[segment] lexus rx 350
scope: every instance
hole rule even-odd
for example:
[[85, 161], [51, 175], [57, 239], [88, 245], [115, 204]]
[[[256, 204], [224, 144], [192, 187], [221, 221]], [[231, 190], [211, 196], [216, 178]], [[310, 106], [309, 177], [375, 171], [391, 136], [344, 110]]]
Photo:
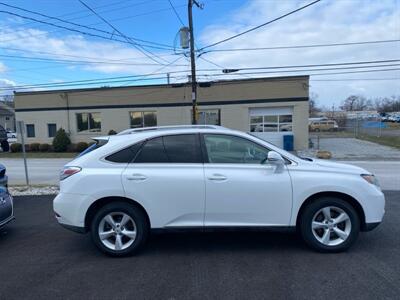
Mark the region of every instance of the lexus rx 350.
[[348, 249], [355, 241], [360, 231], [367, 231], [376, 227], [383, 220], [385, 200], [375, 176], [366, 170], [354, 166], [313, 159], [301, 158], [293, 155], [249, 134], [216, 126], [179, 126], [126, 130], [118, 135], [96, 138], [97, 143], [79, 157], [67, 164], [61, 172], [60, 192], [54, 201], [54, 209], [58, 222], [65, 227], [78, 232], [90, 232], [94, 243], [101, 250], [109, 255], [120, 256], [134, 253], [143, 245], [152, 229], [237, 228], [296, 228], [310, 247], [323, 252], [338, 252]]

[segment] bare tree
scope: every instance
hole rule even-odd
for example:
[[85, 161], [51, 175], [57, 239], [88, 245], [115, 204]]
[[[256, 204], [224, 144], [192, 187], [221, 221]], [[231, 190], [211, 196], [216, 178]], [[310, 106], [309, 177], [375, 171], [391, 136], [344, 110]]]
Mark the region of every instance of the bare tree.
[[339, 107], [343, 110], [348, 111], [361, 111], [369, 109], [373, 106], [371, 100], [367, 100], [364, 96], [358, 95], [351, 95], [343, 101], [341, 106]]
[[374, 106], [377, 111], [381, 113], [393, 112], [397, 112], [400, 111], [400, 96], [396, 96], [394, 95], [390, 97], [383, 97], [375, 98], [374, 101]]
[[309, 115], [310, 117], [314, 117], [318, 114], [317, 113], [321, 112], [321, 109], [318, 107], [317, 106], [318, 94], [312, 92], [310, 95], [309, 100]]

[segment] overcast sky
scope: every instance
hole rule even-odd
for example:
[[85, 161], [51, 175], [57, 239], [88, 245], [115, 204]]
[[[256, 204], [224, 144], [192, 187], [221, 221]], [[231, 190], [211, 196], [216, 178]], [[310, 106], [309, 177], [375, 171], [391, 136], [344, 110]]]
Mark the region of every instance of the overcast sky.
[[[74, 26], [23, 11], [0, 5], [0, 11], [7, 11], [11, 14], [0, 13], [0, 86], [8, 86], [123, 76], [182, 70], [189, 70], [189, 61], [184, 55], [175, 55], [173, 50], [149, 49], [156, 55], [155, 60], [166, 64], [177, 60], [172, 66], [162, 66], [146, 56], [132, 45], [73, 32], [28, 20], [12, 14], [17, 14], [100, 35], [110, 38], [108, 34]], [[356, 42], [400, 39], [400, 0], [325, 0], [292, 15], [233, 40], [207, 49], [212, 50], [243, 48], [289, 46]], [[204, 53], [197, 61], [198, 69], [266, 67], [400, 59], [400, 42], [344, 46], [265, 50], [259, 51], [211, 52]], [[203, 0], [204, 10], [194, 8], [196, 47], [201, 48], [275, 18], [312, 1], [283, 0]], [[167, 0], [125, 0], [88, 0], [84, 1], [126, 35], [167, 45], [172, 46], [181, 24]], [[319, 95], [319, 104], [327, 106], [337, 105], [350, 94], [358, 94], [370, 97], [400, 95], [400, 70], [391, 71], [318, 75], [311, 75], [310, 90]], [[112, 33], [112, 29], [75, 0], [40, 0], [32, 1], [20, 0], [6, 1], [1, 2], [104, 30]], [[200, 76], [198, 80], [209, 80], [213, 78], [245, 78], [259, 76], [273, 76], [377, 70], [400, 67], [400, 66], [324, 71], [301, 71], [297, 73], [273, 73], [258, 75], [239, 75], [242, 71], [229, 76], [212, 77]], [[187, 24], [187, 0], [171, 0], [183, 22]], [[93, 63], [58, 63], [36, 59], [89, 60]], [[186, 80], [186, 73], [173, 76], [172, 81]], [[220, 74], [220, 71], [199, 71], [199, 75]], [[162, 80], [144, 82], [149, 83], [166, 82]], [[117, 84], [127, 85], [133, 82], [121, 82]], [[179, 41], [175, 44], [179, 53]]]

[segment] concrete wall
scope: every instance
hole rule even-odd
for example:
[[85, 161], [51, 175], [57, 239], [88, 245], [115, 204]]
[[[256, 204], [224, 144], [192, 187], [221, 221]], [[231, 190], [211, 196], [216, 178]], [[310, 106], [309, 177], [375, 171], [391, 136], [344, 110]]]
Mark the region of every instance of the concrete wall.
[[[170, 85], [152, 86], [87, 90], [46, 92], [26, 93], [16, 93], [15, 98], [16, 116], [17, 120], [22, 120], [27, 124], [35, 124], [36, 138], [27, 138], [27, 142], [51, 143], [52, 139], [48, 137], [47, 123], [57, 123], [57, 129], [61, 127], [70, 132], [72, 142], [88, 141], [90, 137], [107, 134], [110, 129], [121, 131], [130, 127], [129, 111], [156, 111], [158, 125], [190, 124], [191, 118], [191, 111], [190, 86], [184, 86], [174, 87]], [[255, 107], [293, 107], [293, 127], [295, 139], [295, 149], [304, 149], [308, 147], [308, 101], [303, 101], [308, 98], [308, 77], [288, 77], [282, 78], [235, 81], [215, 83], [208, 87], [199, 87], [198, 101], [200, 109], [221, 109], [221, 125], [226, 127], [243, 131], [249, 131], [249, 109]], [[77, 124], [76, 115], [80, 112], [101, 112], [101, 132], [83, 133], [77, 132]]]

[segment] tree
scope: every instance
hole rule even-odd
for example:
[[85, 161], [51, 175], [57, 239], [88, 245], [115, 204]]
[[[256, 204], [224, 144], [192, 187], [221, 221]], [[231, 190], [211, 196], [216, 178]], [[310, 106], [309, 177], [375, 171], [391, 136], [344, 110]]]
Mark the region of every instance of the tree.
[[70, 138], [69, 137], [63, 128], [60, 128], [57, 132], [53, 140], [53, 148], [55, 152], [65, 152], [70, 144], [71, 144]]
[[385, 97], [375, 98], [374, 101], [374, 106], [377, 111], [381, 113], [394, 112], [396, 112], [400, 111], [400, 96], [396, 96], [394, 95], [390, 97]]
[[340, 107], [342, 110], [349, 111], [361, 111], [365, 110], [370, 109], [372, 105], [371, 101], [366, 99], [364, 96], [358, 95], [351, 95], [345, 99]]
[[319, 111], [320, 113], [321, 109], [318, 107], [317, 106], [318, 94], [314, 93], [311, 93], [309, 99], [309, 116], [312, 117], [316, 116]]

